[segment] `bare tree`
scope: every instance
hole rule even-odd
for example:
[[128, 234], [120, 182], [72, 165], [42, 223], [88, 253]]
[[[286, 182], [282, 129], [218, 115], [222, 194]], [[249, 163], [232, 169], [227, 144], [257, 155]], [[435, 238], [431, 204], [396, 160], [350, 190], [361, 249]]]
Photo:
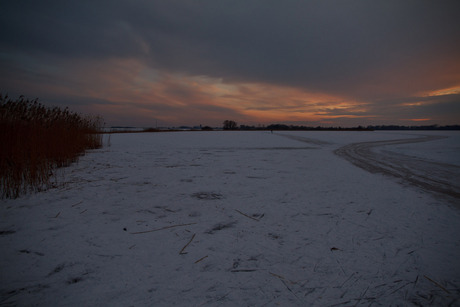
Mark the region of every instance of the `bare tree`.
[[237, 128], [237, 123], [235, 121], [229, 120], [225, 120], [223, 123], [223, 129], [226, 130], [236, 130]]

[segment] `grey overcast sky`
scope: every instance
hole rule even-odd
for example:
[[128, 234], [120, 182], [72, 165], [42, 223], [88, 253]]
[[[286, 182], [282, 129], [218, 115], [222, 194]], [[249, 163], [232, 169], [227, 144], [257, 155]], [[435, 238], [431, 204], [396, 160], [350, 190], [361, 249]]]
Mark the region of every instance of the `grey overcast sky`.
[[102, 1], [13, 1], [1, 0], [0, 5], [0, 92], [13, 98], [23, 94], [30, 99], [38, 97], [44, 104], [66, 106], [75, 111], [102, 115], [109, 125], [151, 126], [205, 125], [220, 126], [226, 118], [248, 125], [278, 123], [331, 126], [342, 126], [391, 124], [414, 125], [439, 124], [460, 124], [460, 1], [413, 1], [409, 0], [361, 1], [232, 0]]

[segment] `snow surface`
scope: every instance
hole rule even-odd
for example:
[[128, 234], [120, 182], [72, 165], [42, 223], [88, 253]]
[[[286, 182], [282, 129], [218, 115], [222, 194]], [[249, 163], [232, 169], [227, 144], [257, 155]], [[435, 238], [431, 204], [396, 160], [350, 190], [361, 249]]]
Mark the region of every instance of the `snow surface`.
[[76, 164], [58, 171], [56, 187], [46, 191], [0, 202], [0, 306], [281, 306], [460, 305], [460, 222], [459, 199], [420, 188], [393, 177], [366, 171], [334, 153], [339, 148], [353, 143], [412, 138], [425, 135], [442, 135], [446, 138], [424, 142], [382, 146], [374, 151], [410, 156], [451, 165], [452, 174], [458, 175], [460, 139], [459, 132], [252, 132], [194, 132], [115, 134], [110, 136], [111, 146], [89, 152]]

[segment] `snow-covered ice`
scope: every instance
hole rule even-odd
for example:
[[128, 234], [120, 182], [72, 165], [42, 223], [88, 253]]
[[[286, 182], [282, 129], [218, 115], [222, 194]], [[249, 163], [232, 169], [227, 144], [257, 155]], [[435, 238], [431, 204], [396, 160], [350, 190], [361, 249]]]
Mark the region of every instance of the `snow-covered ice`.
[[[460, 305], [460, 200], [455, 195], [413, 184], [409, 178], [428, 178], [434, 165], [442, 165], [441, 183], [457, 191], [460, 183], [456, 179], [460, 172], [460, 133], [447, 131], [421, 132], [223, 132], [192, 132], [117, 134], [111, 135], [111, 146], [89, 152], [76, 164], [58, 171], [56, 187], [46, 191], [0, 202], [0, 306], [279, 306]], [[346, 145], [389, 140], [422, 138], [427, 135], [446, 137], [418, 142], [386, 144], [371, 147], [363, 159], [372, 164], [385, 159], [388, 172], [373, 171], [340, 155], [337, 150]], [[406, 176], [392, 176], [390, 171], [396, 165]], [[421, 162], [418, 170], [412, 170], [409, 157]]]

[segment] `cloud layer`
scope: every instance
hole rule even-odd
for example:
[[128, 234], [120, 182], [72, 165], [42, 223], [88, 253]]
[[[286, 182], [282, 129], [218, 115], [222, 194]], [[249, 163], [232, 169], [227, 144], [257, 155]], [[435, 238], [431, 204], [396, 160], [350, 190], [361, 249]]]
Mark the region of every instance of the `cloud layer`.
[[100, 113], [114, 124], [150, 124], [158, 120], [165, 125], [219, 124], [225, 119], [233, 119], [246, 124], [277, 122], [289, 122], [350, 125], [357, 124], [407, 123], [423, 120], [427, 123], [449, 124], [458, 123], [460, 86], [460, 23], [458, 19], [460, 8], [458, 1], [211, 1], [167, 1], [12, 1], [2, 5], [0, 16], [0, 91], [40, 98], [53, 103], [72, 104], [81, 110]]

